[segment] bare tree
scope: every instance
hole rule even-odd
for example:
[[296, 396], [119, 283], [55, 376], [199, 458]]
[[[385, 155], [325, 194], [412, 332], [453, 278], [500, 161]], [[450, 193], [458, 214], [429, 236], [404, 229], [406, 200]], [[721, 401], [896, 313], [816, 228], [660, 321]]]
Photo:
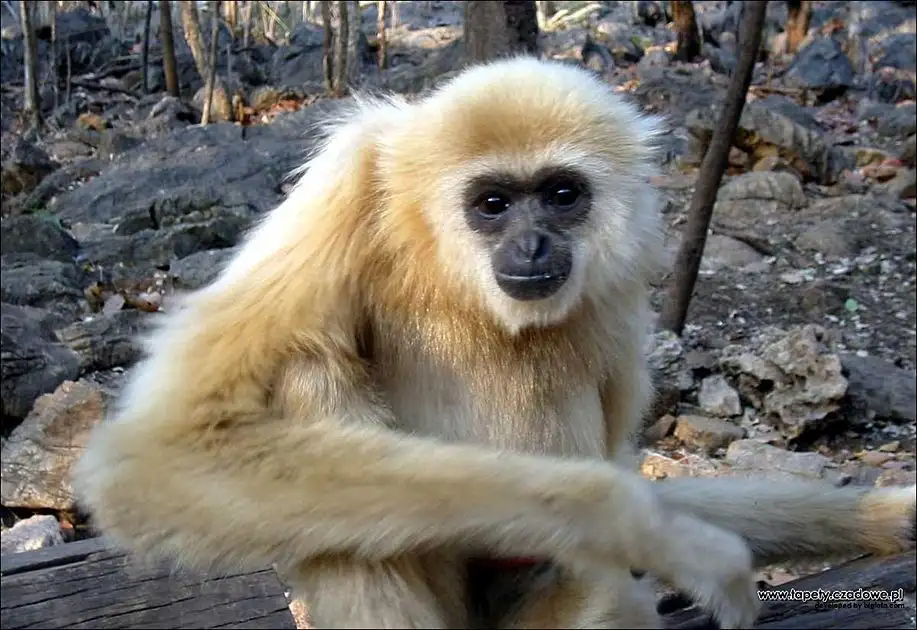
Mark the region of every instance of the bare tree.
[[538, 23], [539, 28], [545, 29], [551, 18], [556, 11], [556, 6], [554, 1], [548, 0], [537, 0], [536, 3]]
[[202, 78], [207, 77], [208, 60], [200, 25], [198, 10], [194, 0], [180, 0], [179, 4], [183, 30], [186, 41], [190, 48], [197, 70]]
[[57, 2], [55, 1], [50, 3], [50, 26], [51, 30], [50, 53], [50, 74], [52, 85], [54, 104], [55, 109], [60, 105], [59, 94], [59, 77], [58, 58], [57, 35]]
[[481, 0], [469, 0], [465, 5], [465, 15], [464, 34], [467, 62], [481, 62], [503, 56], [521, 53], [537, 55], [539, 50], [538, 45], [538, 36], [539, 32], [536, 6], [534, 0], [507, 0], [501, 1]]
[[345, 86], [351, 86], [358, 78], [360, 63], [358, 54], [362, 25], [362, 11], [358, 0], [348, 0], [347, 5], [347, 39], [346, 44], [347, 60], [345, 78]]
[[21, 26], [24, 38], [24, 73], [25, 95], [25, 110], [29, 117], [31, 126], [36, 130], [40, 129], [42, 121], [37, 81], [37, 38], [32, 22], [32, 10], [36, 3], [20, 0], [19, 5]]
[[701, 43], [693, 5], [691, 0], [672, 0], [671, 5], [677, 38], [677, 47], [675, 59], [682, 61], [691, 61], [701, 54]]
[[237, 34], [237, 30], [239, 23], [239, 7], [238, 0], [227, 0], [224, 4], [224, 15], [226, 23], [234, 39]]
[[728, 156], [745, 102], [760, 44], [767, 5], [766, 1], [750, 2], [744, 12], [739, 40], [740, 44], [739, 58], [727, 92], [726, 98], [710, 144], [701, 164], [696, 188], [690, 207], [681, 245], [676, 258], [674, 271], [667, 287], [666, 300], [659, 321], [660, 326], [681, 335], [684, 327], [706, 241], [707, 233], [720, 183], [728, 161]]
[[334, 32], [331, 5], [331, 0], [320, 0], [320, 8], [322, 17], [324, 34], [323, 47], [323, 69], [326, 85], [326, 89], [330, 92], [334, 93]]
[[209, 66], [207, 70], [205, 93], [201, 122], [201, 126], [206, 126], [210, 120], [214, 88], [216, 81], [216, 67], [219, 37], [220, 17], [219, 10], [220, 0], [212, 0], [211, 5], [212, 9], [211, 14], [211, 37], [209, 55]]
[[167, 92], [174, 97], [179, 97], [180, 93], [176, 66], [176, 62], [171, 14], [171, 4], [170, 0], [159, 0], [160, 22], [160, 36], [163, 52], [163, 71]]
[[786, 40], [786, 49], [788, 53], [794, 54], [798, 51], [801, 44], [805, 39], [808, 33], [812, 12], [812, 2], [809, 0], [787, 0], [787, 6], [788, 12], [785, 26]]
[[[205, 50], [204, 40], [201, 31], [200, 22], [196, 3], [192, 0], [180, 0], [180, 6], [184, 33], [192, 53], [198, 73], [205, 82], [209, 74], [210, 57]], [[213, 98], [218, 99], [218, 111], [224, 113], [226, 117], [231, 118], [232, 106], [227, 90], [221, 87], [218, 77], [213, 87]], [[219, 31], [217, 27], [217, 36]]]
[[147, 0], [146, 13], [145, 11], [141, 58], [142, 93], [149, 93], [149, 82], [148, 78], [149, 62], [149, 50], [151, 23], [153, 4], [153, 0]]
[[387, 67], [387, 46], [386, 19], [388, 11], [388, 2], [385, 0], [379, 0], [377, 3], [377, 31], [378, 53], [378, 67], [383, 70]]
[[248, 47], [251, 40], [252, 27], [254, 19], [253, 11], [255, 2], [252, 0], [248, 0], [242, 10], [243, 30], [243, 35], [242, 33], [243, 40], [242, 44], [244, 48]]
[[348, 40], [350, 32], [349, 23], [348, 6], [349, 2], [342, 0], [338, 0], [334, 3], [337, 14], [336, 44], [334, 57], [335, 63], [333, 77], [334, 77], [332, 93], [336, 96], [342, 96], [347, 82], [348, 48]]

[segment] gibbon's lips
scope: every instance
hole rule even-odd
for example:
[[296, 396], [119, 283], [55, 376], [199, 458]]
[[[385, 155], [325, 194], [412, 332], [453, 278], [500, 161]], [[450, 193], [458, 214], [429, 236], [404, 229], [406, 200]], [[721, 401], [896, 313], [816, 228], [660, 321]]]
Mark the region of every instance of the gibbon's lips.
[[496, 272], [495, 276], [500, 289], [511, 298], [522, 301], [531, 301], [545, 299], [555, 294], [566, 282], [567, 274], [547, 273], [538, 273], [530, 275], [515, 275]]

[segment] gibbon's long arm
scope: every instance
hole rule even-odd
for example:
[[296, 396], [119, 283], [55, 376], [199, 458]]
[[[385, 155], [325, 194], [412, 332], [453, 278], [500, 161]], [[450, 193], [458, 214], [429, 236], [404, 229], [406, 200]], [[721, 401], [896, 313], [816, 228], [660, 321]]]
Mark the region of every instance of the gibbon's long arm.
[[737, 533], [749, 543], [759, 566], [790, 559], [796, 560], [808, 556], [820, 558], [855, 553], [893, 553], [912, 548], [915, 537], [915, 487], [871, 488], [833, 487], [824, 482], [792, 481], [764, 481], [736, 478], [685, 478], [668, 479], [657, 484], [657, 494], [669, 509], [684, 512]]
[[[145, 379], [153, 379], [157, 356], [137, 373], [120, 417], [98, 428], [76, 470], [75, 486], [98, 527], [138, 552], [153, 551], [196, 563], [255, 567], [335, 553], [353, 553], [373, 560], [425, 548], [465, 543], [471, 550], [513, 555], [562, 556], [662, 569], [654, 559], [664, 542], [662, 514], [656, 511], [643, 481], [608, 464], [544, 459], [399, 435], [380, 425], [384, 418], [345, 383], [335, 381], [326, 366], [297, 366], [298, 376], [317, 397], [308, 415], [287, 418], [250, 410], [254, 402], [222, 398], [213, 391], [188, 398], [188, 388], [201, 383], [180, 369], [166, 382], [152, 380], [146, 401], [132, 399]], [[242, 396], [243, 388], [227, 377], [226, 388]], [[351, 406], [336, 408], [336, 401], [347, 399]], [[208, 369], [219, 374], [220, 362], [213, 362]]]

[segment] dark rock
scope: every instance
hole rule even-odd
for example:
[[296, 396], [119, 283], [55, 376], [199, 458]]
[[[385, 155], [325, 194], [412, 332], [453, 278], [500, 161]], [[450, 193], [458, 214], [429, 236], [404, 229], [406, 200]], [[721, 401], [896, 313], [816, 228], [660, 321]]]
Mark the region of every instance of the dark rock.
[[917, 373], [912, 370], [903, 370], [881, 359], [870, 356], [862, 357], [852, 354], [841, 354], [841, 360], [848, 383], [847, 397], [856, 410], [870, 412], [879, 418], [899, 422], [917, 422]]
[[222, 249], [201, 251], [182, 258], [171, 264], [170, 273], [175, 278], [177, 287], [191, 290], [201, 288], [214, 280], [236, 252], [233, 248]]
[[4, 197], [27, 193], [35, 189], [42, 180], [59, 167], [44, 150], [21, 138], [10, 152], [3, 151], [2, 177], [0, 177], [0, 192]]
[[30, 254], [10, 254], [0, 257], [0, 269], [2, 269], [3, 282], [0, 286], [0, 301], [11, 304], [49, 309], [73, 319], [83, 313], [85, 303], [83, 291], [84, 273], [74, 263], [42, 259]]
[[912, 31], [911, 33], [900, 33], [889, 35], [880, 45], [883, 51], [882, 55], [875, 64], [876, 68], [888, 67], [917, 73], [917, 39]]
[[52, 327], [61, 325], [62, 321], [55, 314], [37, 309], [2, 303], [0, 307], [2, 314], [2, 328], [0, 332], [0, 398], [4, 426], [10, 421], [22, 420], [29, 412], [35, 400], [41, 395], [52, 391], [65, 380], [78, 378], [80, 362], [76, 354], [52, 340]]
[[156, 316], [136, 310], [122, 310], [109, 314], [99, 314], [90, 319], [78, 322], [56, 331], [56, 336], [59, 342], [73, 351], [79, 356], [82, 373], [132, 365], [141, 356], [142, 350], [140, 335]]
[[853, 85], [855, 74], [852, 64], [838, 41], [830, 37], [818, 37], [798, 52], [783, 78], [789, 87], [803, 88], [823, 91], [825, 100], [837, 97]]
[[79, 247], [76, 240], [62, 228], [55, 218], [39, 214], [5, 217], [0, 224], [0, 249], [4, 255], [15, 254], [32, 254], [44, 258], [61, 261], [72, 261], [77, 254]]
[[911, 103], [900, 105], [889, 110], [879, 119], [877, 129], [878, 133], [882, 136], [904, 138], [917, 132], [917, 104]]

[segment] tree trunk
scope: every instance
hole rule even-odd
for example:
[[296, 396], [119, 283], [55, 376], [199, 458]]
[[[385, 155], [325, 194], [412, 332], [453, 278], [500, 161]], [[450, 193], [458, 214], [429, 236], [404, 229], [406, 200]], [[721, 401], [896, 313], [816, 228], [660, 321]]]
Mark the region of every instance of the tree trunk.
[[338, 20], [337, 19], [335, 56], [335, 66], [333, 74], [333, 95], [337, 97], [342, 96], [347, 82], [348, 62], [348, 42], [350, 31], [349, 25], [348, 4], [347, 0], [337, 0], [335, 4]]
[[179, 97], [180, 95], [176, 64], [171, 13], [171, 2], [168, 0], [159, 0], [160, 20], [160, 35], [163, 52], [163, 68], [164, 76], [167, 92], [174, 97]]
[[212, 14], [211, 18], [212, 22], [210, 47], [209, 54], [209, 65], [206, 76], [206, 82], [205, 95], [201, 120], [201, 125], [206, 126], [210, 120], [214, 88], [216, 81], [216, 67], [218, 48], [220, 18], [219, 15], [219, 0], [215, 0], [211, 3], [212, 9]]
[[51, 30], [50, 53], [50, 71], [55, 109], [60, 105], [59, 92], [59, 76], [58, 57], [57, 34], [57, 2], [50, 2], [50, 24]]
[[359, 78], [360, 62], [358, 55], [362, 22], [360, 4], [358, 0], [349, 0], [347, 3], [347, 40], [346, 45], [347, 59], [344, 88], [346, 89], [350, 86], [355, 84]]
[[237, 29], [239, 21], [238, 0], [226, 0], [224, 12], [227, 25], [234, 38], [237, 33]]
[[677, 37], [677, 50], [675, 56], [676, 60], [688, 62], [693, 60], [701, 54], [701, 45], [692, 0], [672, 0], [671, 6]]
[[196, 67], [201, 78], [207, 78], [208, 61], [204, 41], [202, 36], [198, 12], [195, 0], [180, 0], [180, 10], [184, 35], [187, 42], [190, 48]]
[[36, 34], [32, 24], [32, 8], [36, 5], [32, 2], [19, 1], [21, 26], [24, 38], [24, 74], [25, 96], [25, 107], [31, 127], [36, 130], [40, 129], [42, 121], [41, 117], [40, 104], [37, 81], [37, 45]]
[[249, 45], [251, 40], [252, 26], [254, 18], [253, 10], [254, 6], [254, 0], [248, 0], [243, 8], [242, 14], [243, 26], [243, 40], [242, 44], [243, 48], [247, 48]]
[[729, 86], [725, 101], [710, 144], [700, 168], [697, 184], [690, 207], [681, 245], [677, 255], [674, 270], [667, 289], [665, 303], [659, 321], [660, 327], [681, 335], [684, 327], [706, 241], [707, 233], [720, 183], [728, 161], [728, 155], [746, 99], [761, 39], [767, 5], [766, 0], [749, 3], [746, 8], [741, 25], [739, 58]]
[[540, 29], [545, 29], [550, 19], [556, 11], [556, 6], [554, 1], [548, 0], [537, 0], [536, 2], [538, 25]]
[[388, 2], [385, 0], [379, 0], [377, 3], [377, 36], [378, 50], [377, 54], [378, 62], [378, 66], [381, 71], [387, 68], [387, 52], [386, 29], [386, 17], [388, 10]]
[[470, 0], [465, 3], [465, 13], [464, 36], [467, 61], [471, 63], [482, 62], [501, 57], [517, 54], [538, 55], [538, 36], [539, 32], [536, 6], [534, 0], [509, 0], [499, 1], [485, 0], [481, 1]]
[[788, 14], [785, 27], [786, 39], [786, 48], [788, 53], [795, 54], [806, 37], [808, 33], [812, 12], [812, 4], [810, 0], [787, 0], [787, 4]]
[[149, 93], [149, 82], [148, 78], [149, 70], [149, 51], [151, 22], [153, 6], [153, 0], [147, 0], [147, 4], [145, 13], [144, 22], [143, 37], [141, 55], [141, 70], [142, 92], [145, 94]]
[[[196, 67], [201, 78], [206, 82], [209, 74], [210, 60], [210, 55], [206, 52], [204, 40], [201, 31], [199, 16], [196, 4], [193, 0], [180, 0], [183, 27], [186, 39], [192, 52]], [[232, 107], [228, 91], [221, 88], [219, 80], [215, 79], [214, 90], [214, 98], [219, 99], [219, 109], [227, 118], [231, 119]], [[217, 27], [216, 34], [220, 32]], [[215, 46], [216, 42], [211, 43]], [[209, 100], [205, 97], [205, 101]]]
[[334, 90], [334, 31], [330, 0], [320, 0], [320, 9], [322, 17], [324, 33], [323, 50], [323, 71], [327, 90], [332, 94]]

